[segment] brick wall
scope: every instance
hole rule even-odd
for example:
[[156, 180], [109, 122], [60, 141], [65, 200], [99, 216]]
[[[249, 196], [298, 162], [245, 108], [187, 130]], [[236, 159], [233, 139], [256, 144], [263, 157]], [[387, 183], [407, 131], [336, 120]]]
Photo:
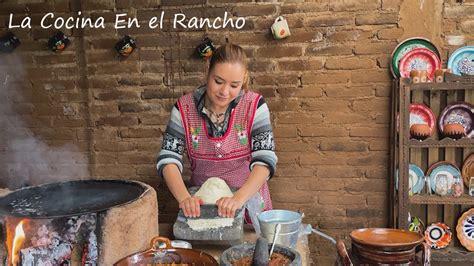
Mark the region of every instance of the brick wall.
[[[271, 110], [279, 161], [277, 175], [269, 182], [275, 207], [303, 211], [306, 216], [303, 222], [313, 224], [332, 236], [348, 239], [348, 233], [355, 228], [387, 226], [388, 148], [391, 77], [388, 67], [391, 52], [397, 43], [423, 24], [409, 22], [423, 17], [411, 15], [402, 10], [424, 10], [421, 4], [441, 10], [442, 20], [436, 20], [430, 29], [440, 29], [435, 36], [425, 30], [421, 35], [435, 39], [445, 57], [454, 47], [447, 42], [447, 35], [463, 35], [467, 45], [474, 43], [474, 1], [466, 0], [462, 5], [455, 0], [435, 1], [370, 0], [266, 1], [195, 0], [185, 1], [155, 0], [47, 1], [0, 1], [0, 22], [2, 35], [8, 24], [8, 15], [13, 12], [17, 25], [26, 14], [32, 18], [32, 29], [12, 29], [23, 44], [12, 54], [0, 55], [1, 120], [2, 124], [0, 163], [2, 185], [12, 188], [54, 180], [83, 177], [137, 179], [153, 185], [159, 193], [160, 222], [173, 222], [178, 207], [169, 192], [156, 176], [154, 165], [171, 107], [179, 96], [204, 82], [206, 63], [192, 54], [194, 47], [207, 34], [217, 45], [229, 41], [242, 45], [250, 57], [251, 89], [263, 94]], [[71, 37], [72, 45], [63, 53], [55, 54], [45, 49], [47, 40], [55, 31], [39, 28], [39, 20], [47, 11], [63, 17], [74, 15], [79, 10], [89, 17], [105, 17], [106, 29], [62, 30]], [[225, 11], [247, 19], [243, 30], [177, 30], [170, 28], [169, 15], [179, 12], [190, 16], [205, 17], [222, 16]], [[168, 15], [164, 29], [115, 29], [113, 23], [116, 13], [125, 13], [144, 22], [163, 11]], [[322, 265], [331, 264], [336, 250], [326, 241], [310, 235], [310, 243], [313, 260]], [[129, 34], [136, 38], [139, 48], [127, 60], [119, 60], [112, 48], [122, 34]], [[269, 32], [270, 25], [277, 15], [284, 15], [288, 20], [293, 36], [281, 41], [274, 41]]]

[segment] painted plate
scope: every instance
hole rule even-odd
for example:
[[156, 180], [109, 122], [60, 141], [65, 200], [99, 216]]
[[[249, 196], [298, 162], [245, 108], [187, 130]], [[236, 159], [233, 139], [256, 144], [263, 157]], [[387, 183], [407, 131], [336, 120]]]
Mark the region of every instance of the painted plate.
[[466, 249], [470, 251], [474, 251], [474, 208], [472, 208], [467, 211], [463, 213], [461, 217], [458, 220], [458, 222], [456, 228], [457, 236], [460, 242]]
[[469, 184], [471, 176], [472, 177], [474, 177], [474, 153], [472, 153], [464, 160], [462, 169], [461, 174], [462, 172], [463, 181], [466, 187], [469, 188]]
[[426, 48], [415, 48], [403, 56], [400, 61], [399, 65], [399, 69], [401, 77], [410, 77], [410, 71], [415, 70], [426, 70], [428, 74], [427, 75], [427, 79], [432, 80], [434, 79], [434, 74], [435, 70], [441, 68], [441, 63], [439, 58], [436, 53]]
[[445, 107], [442, 111], [439, 118], [438, 123], [439, 130], [443, 133], [444, 124], [459, 123], [463, 125], [466, 133], [466, 136], [470, 138], [474, 137], [473, 125], [474, 117], [474, 107], [470, 104], [466, 102], [460, 102], [452, 104]]
[[452, 74], [461, 75], [463, 74], [468, 75], [474, 75], [474, 46], [465, 46], [460, 48], [459, 48], [449, 57], [447, 67], [452, 70]]
[[447, 247], [450, 243], [452, 239], [452, 233], [450, 229], [446, 224], [439, 222], [437, 223], [433, 223], [429, 226], [428, 227], [425, 232], [425, 240], [428, 245], [435, 249], [441, 249]]
[[[424, 187], [425, 183], [425, 179], [423, 170], [418, 166], [415, 164], [411, 164], [409, 165], [409, 169], [408, 184], [409, 190], [411, 190], [413, 194], [420, 194], [422, 191]], [[398, 169], [397, 169], [395, 177], [395, 184], [396, 188], [398, 189], [399, 178]]]
[[[456, 177], [460, 177], [461, 175], [459, 168], [455, 165], [446, 161], [441, 161], [434, 164], [428, 169], [427, 176], [429, 176], [430, 184], [432, 192], [443, 196], [452, 194], [452, 186], [454, 182]], [[446, 175], [446, 183], [442, 182], [444, 181], [439, 178], [440, 175]]]
[[430, 128], [430, 135], [432, 135], [433, 134], [436, 121], [435, 116], [431, 109], [425, 105], [420, 103], [412, 103], [414, 104], [410, 104], [410, 121], [409, 123], [410, 127], [414, 124], [428, 124]]
[[400, 43], [398, 45], [392, 52], [391, 57], [390, 69], [394, 78], [400, 78], [399, 63], [402, 57], [407, 53], [414, 49], [419, 48], [427, 48], [431, 50], [440, 58], [440, 54], [437, 48], [432, 44], [430, 40], [424, 38], [416, 37], [407, 39]]

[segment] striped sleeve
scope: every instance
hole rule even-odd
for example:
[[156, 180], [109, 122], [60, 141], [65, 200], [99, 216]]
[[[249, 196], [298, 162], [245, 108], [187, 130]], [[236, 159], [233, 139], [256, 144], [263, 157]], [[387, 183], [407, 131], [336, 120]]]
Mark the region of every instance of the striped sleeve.
[[171, 114], [163, 139], [161, 150], [158, 156], [157, 164], [156, 166], [159, 176], [162, 177], [162, 172], [164, 167], [168, 164], [173, 164], [177, 165], [181, 173], [183, 172], [183, 155], [185, 148], [185, 140], [184, 129], [180, 113], [176, 105], [172, 108]]
[[269, 179], [273, 176], [275, 172], [278, 159], [275, 153], [275, 146], [274, 142], [269, 109], [262, 96], [259, 101], [252, 127], [251, 136], [252, 140], [251, 144], [252, 152], [252, 159], [250, 165], [250, 170], [252, 170], [255, 165], [264, 165], [268, 167], [270, 172]]

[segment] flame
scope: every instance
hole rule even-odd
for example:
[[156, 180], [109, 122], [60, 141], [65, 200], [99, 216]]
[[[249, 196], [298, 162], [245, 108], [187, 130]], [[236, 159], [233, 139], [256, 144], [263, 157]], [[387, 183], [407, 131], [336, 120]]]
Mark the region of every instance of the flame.
[[15, 233], [14, 237], [13, 242], [11, 257], [11, 264], [14, 266], [18, 264], [19, 262], [19, 251], [22, 246], [25, 239], [25, 234], [23, 229], [23, 225], [25, 221], [26, 220], [21, 220], [15, 229]]

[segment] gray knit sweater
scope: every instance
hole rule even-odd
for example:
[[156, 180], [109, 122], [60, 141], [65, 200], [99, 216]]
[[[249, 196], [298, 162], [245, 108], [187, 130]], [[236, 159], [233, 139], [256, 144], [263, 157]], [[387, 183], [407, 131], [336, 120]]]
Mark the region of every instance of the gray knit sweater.
[[[251, 156], [250, 171], [256, 164], [268, 166], [270, 173], [269, 179], [275, 173], [277, 161], [277, 157], [274, 151], [275, 149], [269, 111], [268, 107], [262, 96], [257, 106], [257, 109], [253, 123], [251, 134], [251, 147], [252, 151]], [[184, 129], [177, 103], [175, 104], [171, 112], [171, 114], [164, 136], [160, 153], [159, 154], [157, 165], [158, 175], [162, 177], [162, 171], [164, 166], [171, 163], [176, 164], [181, 172], [183, 171], [183, 164], [182, 160], [185, 148], [185, 136]], [[193, 94], [197, 109], [200, 115], [205, 119], [208, 131], [210, 137], [220, 137], [224, 135], [227, 130], [231, 111], [238, 103], [243, 93], [243, 89], [240, 94], [229, 106], [225, 114], [224, 127], [220, 130], [213, 124], [204, 110], [204, 96], [206, 92], [206, 87], [201, 85]]]

